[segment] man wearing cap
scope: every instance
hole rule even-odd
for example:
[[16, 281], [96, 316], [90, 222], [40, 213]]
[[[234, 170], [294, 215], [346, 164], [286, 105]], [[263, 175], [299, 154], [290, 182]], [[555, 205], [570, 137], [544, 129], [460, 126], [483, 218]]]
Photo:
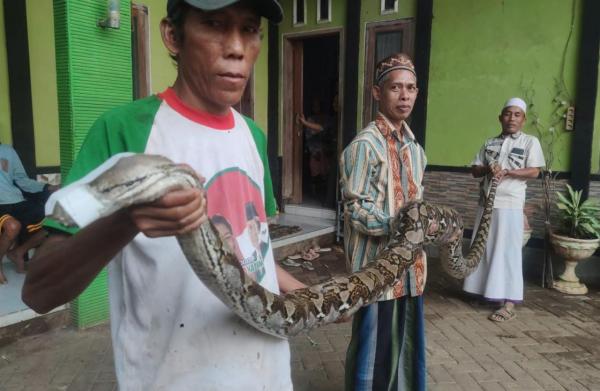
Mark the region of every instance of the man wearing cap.
[[[44, 223], [52, 233], [33, 259], [23, 290], [23, 300], [38, 312], [46, 312], [73, 299], [84, 290], [102, 269], [108, 264], [112, 339], [119, 390], [291, 390], [289, 342], [259, 332], [240, 319], [201, 283], [188, 264], [174, 236], [194, 230], [209, 217], [217, 216], [226, 219], [239, 246], [239, 260], [248, 271], [263, 270], [254, 277], [264, 287], [274, 292], [293, 290], [304, 286], [275, 264], [268, 234], [266, 217], [276, 212], [266, 155], [266, 137], [254, 122], [233, 110], [231, 106], [239, 101], [261, 46], [260, 15], [278, 23], [283, 17], [277, 1], [191, 0], [168, 0], [167, 13], [160, 26], [164, 44], [177, 65], [177, 77], [172, 87], [161, 93], [112, 110], [100, 117], [92, 127], [67, 178], [67, 183], [87, 180], [88, 173], [117, 153], [132, 152], [162, 155], [191, 167], [206, 178], [203, 189], [174, 190], [156, 202], [121, 211], [92, 223], [75, 233], [52, 219]], [[253, 247], [249, 243], [244, 206], [251, 201], [255, 205], [257, 222], [269, 241], [263, 258], [252, 258]]]
[[[344, 238], [348, 270], [357, 271], [373, 258], [389, 241], [395, 217], [407, 202], [421, 199], [423, 194], [422, 182], [426, 161], [424, 152], [405, 121], [410, 115], [418, 92], [414, 65], [406, 54], [395, 54], [381, 61], [376, 68], [376, 77], [372, 93], [379, 106], [379, 111], [374, 121], [359, 133], [344, 151], [341, 157], [341, 183], [344, 206]], [[346, 390], [359, 391], [392, 390], [424, 390], [426, 377], [423, 298], [426, 276], [426, 257], [423, 251], [398, 283], [382, 295], [381, 300], [360, 310], [354, 316], [351, 341], [348, 349], [346, 361]]]
[[526, 120], [527, 104], [521, 98], [511, 98], [505, 103], [499, 116], [502, 133], [486, 141], [472, 162], [472, 173], [475, 178], [484, 177], [481, 186], [480, 206], [475, 230], [481, 218], [483, 201], [488, 191], [492, 176], [500, 180], [496, 193], [488, 240], [484, 256], [475, 272], [465, 278], [463, 289], [467, 292], [481, 296], [487, 300], [500, 302], [502, 306], [488, 317], [491, 321], [502, 322], [510, 320], [516, 316], [513, 305], [523, 301], [522, 252], [523, 228], [523, 209], [526, 193], [526, 181], [539, 175], [540, 170], [545, 164], [542, 148], [537, 138], [521, 132]]

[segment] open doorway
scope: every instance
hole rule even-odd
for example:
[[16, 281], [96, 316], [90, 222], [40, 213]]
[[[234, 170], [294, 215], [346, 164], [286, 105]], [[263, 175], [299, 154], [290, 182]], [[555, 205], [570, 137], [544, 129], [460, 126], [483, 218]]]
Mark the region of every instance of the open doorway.
[[308, 207], [335, 210], [336, 201], [339, 147], [340, 99], [340, 35], [339, 30], [322, 34], [289, 38], [284, 41], [284, 90], [283, 194], [286, 204], [298, 204]]

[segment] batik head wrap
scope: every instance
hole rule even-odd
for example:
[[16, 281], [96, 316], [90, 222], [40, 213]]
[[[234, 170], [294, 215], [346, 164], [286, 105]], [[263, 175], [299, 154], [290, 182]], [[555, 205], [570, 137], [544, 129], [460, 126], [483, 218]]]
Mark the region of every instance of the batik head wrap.
[[377, 64], [375, 75], [375, 85], [379, 84], [380, 82], [386, 75], [395, 70], [403, 69], [409, 71], [415, 75], [416, 78], [416, 73], [414, 65], [412, 61], [408, 55], [403, 53], [396, 53], [384, 59]]

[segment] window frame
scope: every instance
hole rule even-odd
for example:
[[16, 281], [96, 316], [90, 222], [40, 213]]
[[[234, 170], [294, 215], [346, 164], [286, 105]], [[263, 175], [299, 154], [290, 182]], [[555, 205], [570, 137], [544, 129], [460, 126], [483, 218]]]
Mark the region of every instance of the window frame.
[[[317, 0], [317, 23], [320, 24], [326, 23], [330, 23], [332, 19], [332, 0], [321, 0]], [[324, 20], [321, 16], [321, 4], [323, 1], [327, 1], [328, 3], [328, 18]]]
[[[307, 0], [294, 0], [293, 3], [293, 25], [294, 27], [298, 27], [306, 25], [307, 15]], [[298, 9], [298, 1], [302, 1], [303, 3], [303, 19], [302, 21], [298, 21], [297, 9]]]
[[398, 6], [399, 0], [394, 0], [394, 5], [393, 9], [389, 9], [389, 10], [385, 8], [385, 4], [386, 0], [381, 0], [380, 3], [380, 11], [381, 15], [391, 14], [399, 12], [398, 11]]

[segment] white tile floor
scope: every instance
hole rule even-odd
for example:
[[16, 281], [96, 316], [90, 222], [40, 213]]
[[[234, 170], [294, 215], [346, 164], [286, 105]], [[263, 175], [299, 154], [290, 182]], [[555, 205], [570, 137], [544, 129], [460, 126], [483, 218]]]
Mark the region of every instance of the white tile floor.
[[[25, 274], [16, 273], [15, 265], [5, 257], [3, 260], [3, 271], [9, 283], [0, 285], [0, 327], [4, 327], [40, 316], [29, 308], [21, 299], [21, 289], [25, 278]], [[68, 307], [64, 305], [50, 311], [52, 312], [59, 311]]]
[[21, 288], [25, 278], [25, 274], [18, 274], [15, 269], [15, 265], [5, 257], [3, 260], [3, 270], [4, 274], [8, 280], [7, 284], [0, 285], [0, 316], [24, 310], [28, 308], [21, 300]]

